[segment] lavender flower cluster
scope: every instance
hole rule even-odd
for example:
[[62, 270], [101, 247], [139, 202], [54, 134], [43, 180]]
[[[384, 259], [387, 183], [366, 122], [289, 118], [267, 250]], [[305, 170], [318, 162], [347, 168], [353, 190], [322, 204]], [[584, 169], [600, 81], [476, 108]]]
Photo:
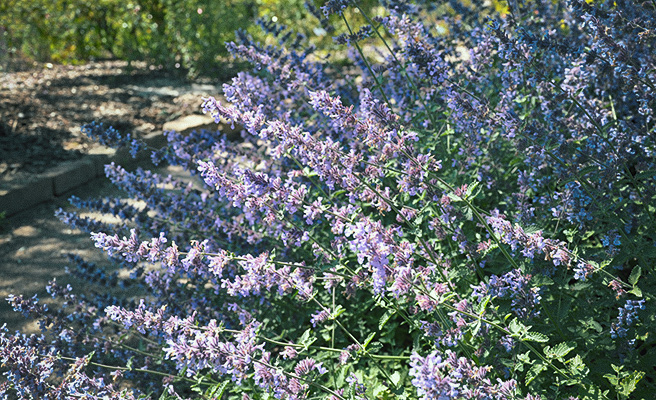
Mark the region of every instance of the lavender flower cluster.
[[[260, 24], [278, 40], [262, 45], [241, 31], [227, 49], [236, 57], [255, 66], [224, 85], [225, 103], [205, 97], [202, 109], [218, 122], [227, 120], [242, 130], [240, 141], [230, 141], [220, 132], [166, 133], [168, 147], [151, 152], [153, 162], [184, 167], [189, 177], [180, 179], [139, 168], [131, 172], [115, 164], [106, 165], [106, 176], [131, 199], [70, 200], [73, 206], [113, 216], [122, 223], [108, 224], [64, 210], [57, 211], [62, 221], [86, 232], [111, 261], [111, 267], [102, 267], [72, 255], [70, 272], [99, 289], [81, 294], [53, 282], [48, 290], [64, 307], [45, 307], [37, 299], [15, 295], [8, 299], [16, 311], [39, 321], [43, 335], [0, 334], [0, 355], [6, 379], [0, 392], [28, 398], [128, 398], [427, 399], [569, 399], [648, 398], [656, 389], [649, 360], [656, 359], [655, 320], [649, 317], [656, 259], [656, 125], [653, 114], [656, 103], [656, 2], [644, 1], [493, 2], [474, 0], [443, 3], [381, 0], [380, 7], [364, 7], [356, 1], [332, 0], [308, 6], [308, 12], [346, 50], [330, 57], [284, 26], [262, 20]], [[96, 123], [83, 128], [104, 143], [144, 151], [142, 144]], [[615, 364], [632, 371], [621, 385], [609, 377]]]

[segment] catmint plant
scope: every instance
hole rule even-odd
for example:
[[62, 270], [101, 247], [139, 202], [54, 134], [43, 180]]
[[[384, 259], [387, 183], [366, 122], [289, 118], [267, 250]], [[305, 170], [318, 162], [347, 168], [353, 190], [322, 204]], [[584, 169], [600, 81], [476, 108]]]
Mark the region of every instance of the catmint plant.
[[230, 141], [220, 132], [166, 133], [168, 146], [148, 151], [140, 141], [95, 122], [82, 129], [104, 143], [130, 147], [133, 153], [150, 151], [154, 164], [181, 166], [189, 175], [183, 180], [141, 168], [131, 171], [110, 163], [105, 173], [130, 199], [70, 200], [73, 206], [107, 214], [122, 222], [109, 224], [60, 209], [61, 220], [87, 232], [113, 265], [108, 270], [72, 255], [69, 272], [99, 288], [90, 294], [52, 283], [48, 291], [66, 307], [48, 309], [35, 298], [14, 295], [8, 299], [16, 310], [39, 321], [43, 335], [0, 334], [5, 381], [0, 391], [30, 398], [85, 396], [94, 398], [389, 399], [578, 399], [649, 398], [654, 389], [652, 360], [656, 358], [652, 305], [656, 257], [655, 86], [656, 3], [650, 1], [444, 2], [382, 1], [379, 8], [349, 0], [308, 4], [308, 13], [345, 51], [330, 57], [287, 27], [259, 21], [275, 40], [262, 44], [240, 31], [228, 51], [254, 66], [222, 86], [227, 103], [205, 97], [203, 111], [242, 130], [240, 141]]

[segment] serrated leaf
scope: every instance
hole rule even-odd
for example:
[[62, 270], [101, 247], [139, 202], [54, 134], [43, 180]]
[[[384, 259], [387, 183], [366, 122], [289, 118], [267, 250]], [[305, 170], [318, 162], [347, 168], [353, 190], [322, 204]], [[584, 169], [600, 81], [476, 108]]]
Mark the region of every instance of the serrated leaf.
[[543, 286], [547, 286], [554, 285], [554, 282], [552, 278], [545, 275], [541, 275], [539, 274], [532, 277], [531, 278], [531, 282], [533, 285], [538, 287]]
[[375, 336], [376, 334], [376, 332], [373, 332], [369, 334], [369, 335], [362, 345], [365, 350], [368, 345], [369, 345]]
[[527, 331], [522, 340], [525, 341], [542, 342], [540, 343], [548, 342], [549, 340], [548, 336], [545, 335], [539, 332], [533, 332], [529, 331], [528, 333]]
[[450, 199], [454, 201], [455, 202], [464, 200], [459, 196], [458, 196], [455, 194], [450, 192], [446, 194]]
[[472, 330], [472, 335], [476, 337], [482, 325], [481, 320], [476, 320], [476, 321]]
[[375, 341], [370, 344], [368, 349], [366, 350], [371, 353], [376, 353], [381, 350], [383, 346], [382, 343], [378, 342], [379, 341]]
[[348, 366], [345, 368], [339, 368], [337, 376], [335, 380], [336, 386], [337, 387], [341, 387], [345, 384], [347, 375], [349, 370]]
[[471, 199], [475, 197], [478, 193], [479, 192], [474, 193], [478, 188], [481, 182], [475, 181], [469, 185], [466, 191], [465, 195], [467, 199]]
[[344, 307], [338, 304], [333, 311], [332, 315], [332, 319], [337, 319], [340, 315], [346, 311]]
[[397, 371], [396, 371], [390, 375], [390, 379], [392, 383], [396, 386], [399, 384], [401, 377], [400, 373]]
[[381, 317], [379, 321], [379, 325], [378, 329], [381, 330], [395, 313], [397, 312], [393, 310], [387, 310]]
[[617, 386], [619, 382], [619, 378], [616, 375], [608, 373], [609, 374], [604, 374], [603, 377], [607, 379], [613, 386]]
[[545, 353], [546, 357], [551, 358], [563, 359], [567, 354], [577, 346], [564, 342], [560, 343], [553, 347], [547, 346], [545, 349]]
[[539, 362], [534, 363], [531, 368], [527, 371], [526, 378], [526, 382], [525, 380], [526, 385], [529, 385], [540, 373], [546, 369], [546, 365], [541, 362], [537, 361]]
[[476, 313], [480, 316], [482, 316], [485, 312], [486, 308], [489, 303], [491, 299], [491, 296], [487, 295], [489, 296], [485, 296], [481, 299], [480, 303], [474, 305], [475, 309], [474, 309]]
[[621, 389], [620, 394], [628, 397], [636, 388], [637, 384], [644, 376], [646, 372], [638, 371], [633, 371], [630, 375], [621, 380]]
[[588, 328], [593, 330], [597, 332], [597, 333], [601, 333], [603, 330], [603, 326], [602, 328], [601, 324], [594, 320], [594, 318], [587, 319], [584, 323]]
[[315, 337], [311, 337], [312, 330], [311, 329], [307, 329], [301, 336], [298, 341], [298, 343], [302, 345], [307, 349], [316, 339]]
[[521, 332], [526, 330], [526, 328], [521, 322], [520, 323], [516, 317], [515, 319], [511, 320], [509, 324], [508, 328], [512, 335], [515, 336], [519, 334]]
[[372, 389], [373, 396], [376, 398], [377, 398], [384, 392], [388, 390], [387, 386], [386, 386], [381, 382], [377, 382]]
[[642, 292], [640, 288], [636, 286], [627, 293], [629, 293], [633, 294], [638, 297], [642, 297], [643, 296]]
[[223, 395], [226, 389], [230, 382], [231, 381], [226, 381], [222, 383], [222, 384], [214, 386], [210, 392], [205, 395], [211, 398], [220, 399]]
[[636, 285], [641, 275], [641, 268], [638, 264], [638, 266], [634, 267], [628, 279], [628, 281], [632, 286]]
[[525, 352], [518, 355], [517, 358], [518, 360], [525, 364], [527, 364], [531, 363], [530, 355], [529, 352]]
[[578, 354], [566, 362], [568, 365], [570, 372], [574, 375], [587, 375], [588, 370], [581, 357]]

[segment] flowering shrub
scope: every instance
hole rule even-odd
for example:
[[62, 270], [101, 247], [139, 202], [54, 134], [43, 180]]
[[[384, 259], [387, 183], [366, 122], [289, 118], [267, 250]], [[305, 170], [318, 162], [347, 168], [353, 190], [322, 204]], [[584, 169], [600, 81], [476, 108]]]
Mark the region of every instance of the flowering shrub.
[[[322, 25], [341, 24], [351, 33], [334, 38], [347, 47], [353, 65], [337, 69], [283, 29], [267, 26], [280, 40], [279, 46], [262, 46], [245, 35], [227, 46], [234, 55], [253, 64], [255, 70], [238, 74], [223, 90], [228, 104], [205, 98], [204, 111], [243, 127], [243, 142], [228, 142], [219, 132], [167, 133], [168, 147], [153, 152], [151, 160], [184, 167], [191, 177], [181, 181], [141, 169], [131, 172], [113, 164], [105, 166], [108, 178], [137, 201], [70, 199], [75, 206], [114, 215], [124, 223], [112, 225], [60, 211], [61, 220], [90, 232], [94, 243], [131, 276], [104, 270], [73, 256], [71, 273], [110, 290], [83, 296], [52, 281], [47, 290], [66, 307], [49, 310], [34, 298], [9, 297], [16, 310], [40, 320], [44, 335], [0, 334], [0, 351], [7, 380], [1, 390], [29, 398], [249, 398], [404, 399], [580, 399], [649, 398], [656, 388], [653, 298], [656, 227], [655, 81], [656, 4], [650, 1], [530, 2], [497, 12], [483, 1], [449, 2], [440, 5], [384, 1], [378, 15], [370, 15], [349, 0], [329, 0], [320, 8], [308, 7]], [[106, 142], [142, 150], [140, 142], [93, 123], [84, 130]], [[369, 25], [352, 27], [351, 15], [357, 12]]]

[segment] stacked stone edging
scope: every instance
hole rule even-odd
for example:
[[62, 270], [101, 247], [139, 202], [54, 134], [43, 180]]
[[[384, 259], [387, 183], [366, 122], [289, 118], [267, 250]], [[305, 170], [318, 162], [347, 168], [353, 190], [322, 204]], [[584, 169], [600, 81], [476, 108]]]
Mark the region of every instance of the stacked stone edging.
[[[151, 156], [148, 152], [141, 152], [136, 158], [132, 158], [127, 149], [123, 148], [117, 150], [105, 148], [100, 148], [101, 154], [87, 154], [80, 160], [64, 163], [51, 169], [24, 184], [18, 183], [8, 190], [0, 190], [0, 213], [5, 212], [5, 216], [10, 216], [29, 209], [41, 203], [49, 201], [89, 182], [97, 178], [104, 177], [104, 165], [113, 162], [130, 169]], [[194, 115], [183, 117], [166, 123], [163, 127], [164, 132], [173, 130], [185, 134], [195, 130], [220, 130], [230, 138], [237, 137], [240, 129], [232, 127], [227, 123], [223, 122], [217, 125], [211, 115]], [[140, 137], [149, 147], [157, 149], [164, 147], [167, 143], [166, 136], [161, 132], [154, 132]]]
[[[0, 213], [4, 212], [7, 217], [29, 209], [41, 203], [49, 201], [89, 182], [100, 177], [104, 177], [104, 165], [113, 162], [128, 167], [133, 166], [138, 162], [143, 160], [149, 156], [146, 152], [133, 159], [126, 149], [104, 149], [104, 154], [89, 154], [78, 160], [64, 163], [45, 172], [25, 183], [14, 183], [10, 189], [0, 191]], [[150, 147], [159, 148], [165, 145], [167, 139], [160, 131], [146, 135], [142, 138]]]

